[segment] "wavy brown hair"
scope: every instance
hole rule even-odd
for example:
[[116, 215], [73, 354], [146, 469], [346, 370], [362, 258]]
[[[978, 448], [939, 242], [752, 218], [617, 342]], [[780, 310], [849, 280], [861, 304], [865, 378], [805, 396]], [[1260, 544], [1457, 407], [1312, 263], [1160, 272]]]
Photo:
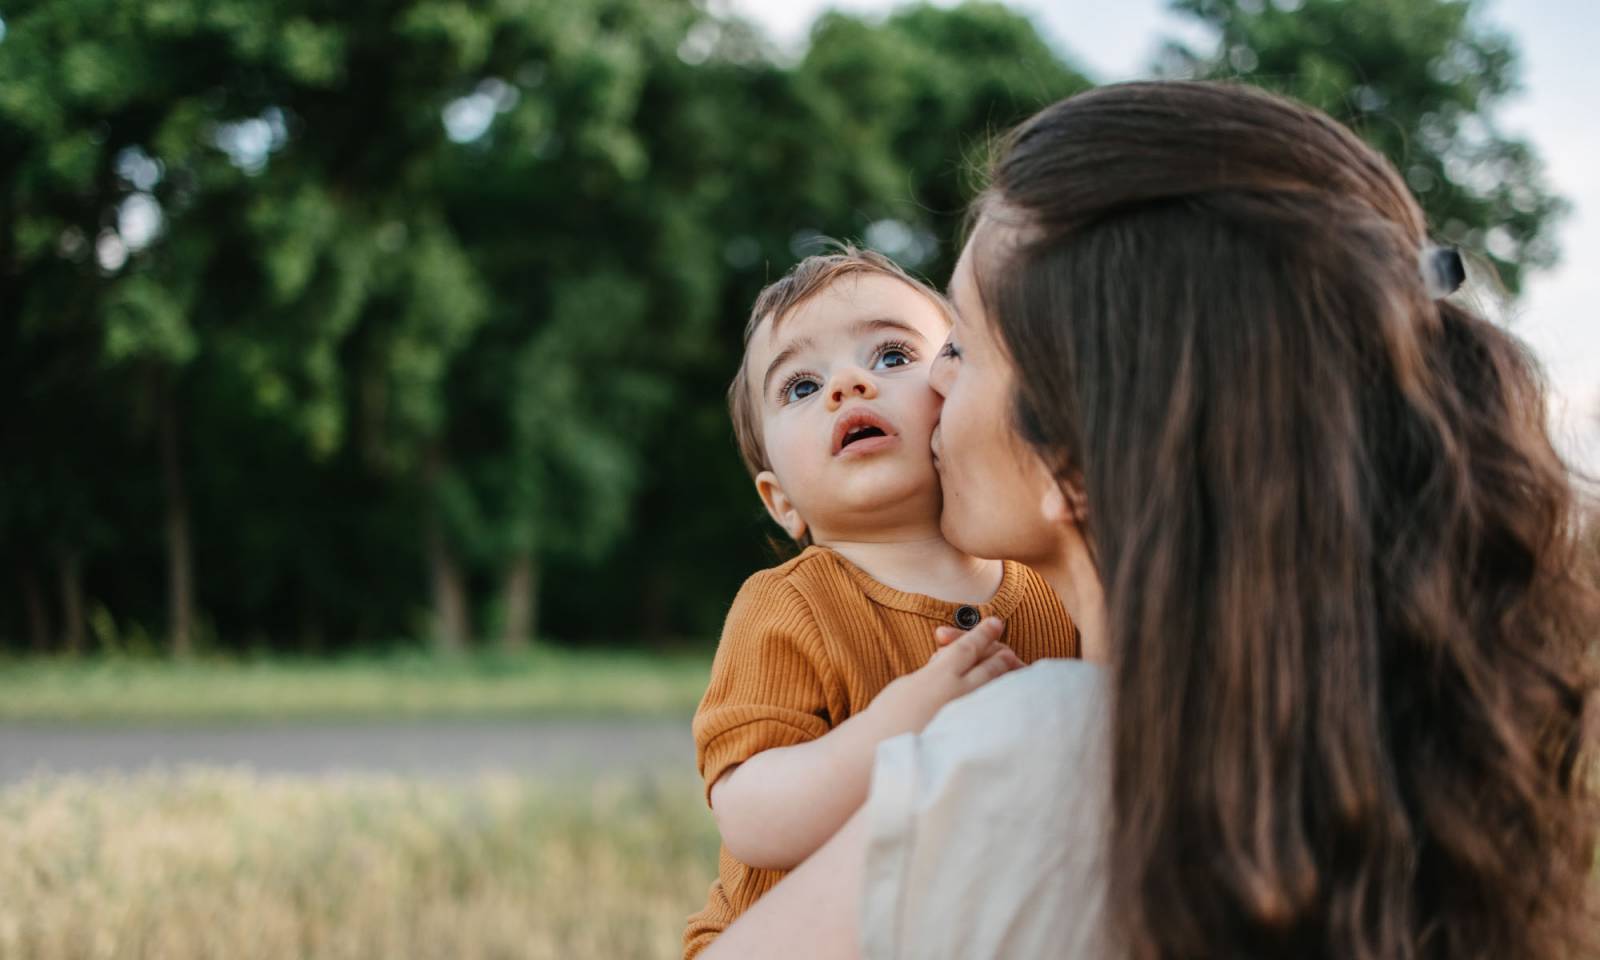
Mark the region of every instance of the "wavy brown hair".
[[1597, 810], [1586, 713], [1596, 690], [1590, 650], [1597, 622], [1594, 587], [1574, 574], [1578, 532], [1575, 486], [1547, 436], [1541, 376], [1524, 345], [1453, 300], [1430, 300], [1418, 269], [1425, 218], [1390, 164], [1324, 113], [1245, 87], [1204, 83], [1140, 83], [1101, 88], [1047, 107], [1003, 142], [979, 214], [978, 287], [1018, 370], [1017, 426], [1088, 504], [1083, 528], [1104, 582], [1114, 682], [1110, 903], [1133, 958], [1565, 958], [1591, 954]]

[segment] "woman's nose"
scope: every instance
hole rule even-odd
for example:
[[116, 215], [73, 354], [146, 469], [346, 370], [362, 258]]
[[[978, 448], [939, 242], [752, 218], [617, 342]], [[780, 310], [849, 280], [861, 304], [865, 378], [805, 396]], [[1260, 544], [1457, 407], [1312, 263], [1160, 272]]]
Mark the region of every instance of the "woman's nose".
[[837, 410], [847, 399], [854, 398], [866, 400], [876, 399], [878, 390], [870, 375], [863, 370], [853, 366], [842, 369], [831, 378], [828, 387], [828, 407], [830, 411]]
[[955, 371], [954, 365], [942, 349], [935, 357], [930, 365], [928, 382], [932, 390], [942, 399], [948, 395]]

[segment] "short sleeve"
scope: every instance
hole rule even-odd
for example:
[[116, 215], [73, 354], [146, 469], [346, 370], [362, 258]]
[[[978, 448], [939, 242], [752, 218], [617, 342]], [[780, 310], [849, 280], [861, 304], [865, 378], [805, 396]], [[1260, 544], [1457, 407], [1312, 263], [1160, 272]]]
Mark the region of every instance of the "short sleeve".
[[922, 733], [895, 737], [879, 745], [866, 812], [867, 830], [861, 921], [861, 953], [869, 960], [932, 960], [971, 957], [1107, 957], [1103, 918], [1105, 890], [1102, 863], [1107, 816], [1108, 776], [1105, 703], [1100, 668], [1079, 662], [1049, 661], [1011, 674], [944, 708]]
[[779, 577], [766, 571], [747, 580], [730, 609], [714, 660], [710, 682], [692, 723], [699, 767], [708, 792], [723, 772], [762, 751], [818, 739], [830, 729], [825, 675], [829, 668], [814, 615], [800, 593]]

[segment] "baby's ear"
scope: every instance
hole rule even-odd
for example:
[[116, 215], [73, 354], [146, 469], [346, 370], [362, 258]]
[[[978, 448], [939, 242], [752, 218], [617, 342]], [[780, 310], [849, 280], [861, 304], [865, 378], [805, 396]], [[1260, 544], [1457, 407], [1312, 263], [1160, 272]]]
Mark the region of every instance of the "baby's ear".
[[783, 490], [775, 474], [770, 471], [762, 471], [756, 476], [755, 481], [758, 493], [770, 517], [789, 534], [791, 538], [798, 541], [806, 533], [807, 525]]

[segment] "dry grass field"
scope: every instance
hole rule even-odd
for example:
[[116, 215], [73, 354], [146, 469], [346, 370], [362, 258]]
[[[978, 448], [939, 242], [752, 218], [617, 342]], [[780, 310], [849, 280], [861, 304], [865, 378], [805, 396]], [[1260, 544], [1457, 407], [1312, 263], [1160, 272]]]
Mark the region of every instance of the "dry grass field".
[[694, 781], [684, 779], [550, 786], [512, 777], [446, 785], [393, 778], [269, 779], [242, 772], [194, 770], [169, 775], [41, 779], [0, 790], [0, 957], [4, 960], [284, 960], [606, 958], [675, 958], [683, 919], [700, 905], [715, 868], [715, 829]]

